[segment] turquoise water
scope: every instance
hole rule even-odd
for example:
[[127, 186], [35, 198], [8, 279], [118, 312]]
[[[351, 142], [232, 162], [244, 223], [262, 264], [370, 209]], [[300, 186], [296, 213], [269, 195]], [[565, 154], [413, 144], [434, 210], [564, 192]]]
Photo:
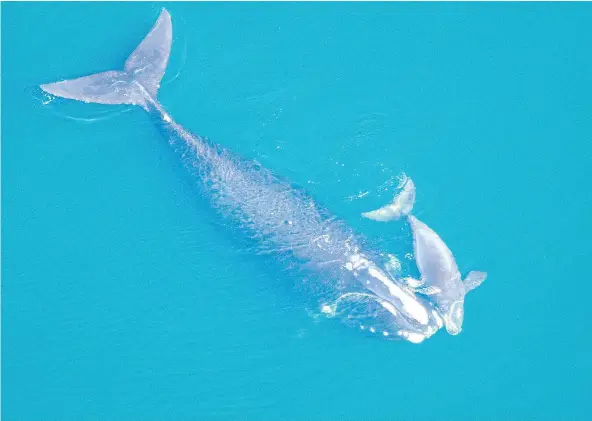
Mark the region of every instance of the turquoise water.
[[266, 257], [254, 255], [196, 197], [192, 183], [153, 124], [140, 109], [45, 101], [36, 84], [118, 68], [151, 26], [163, 4], [2, 4], [2, 412], [4, 420], [410, 420], [589, 419], [591, 371], [589, 248], [592, 109], [591, 4], [167, 4], [176, 31], [171, 61], [159, 98], [179, 123], [305, 186], [317, 200], [368, 237], [410, 248], [406, 225], [363, 222], [358, 214], [386, 203], [401, 171], [413, 177], [419, 190], [415, 213], [441, 235], [455, 255], [461, 271], [486, 270], [487, 282], [466, 298], [464, 331], [456, 338], [441, 332], [420, 345], [371, 339], [334, 321], [311, 317], [291, 286], [299, 282]]

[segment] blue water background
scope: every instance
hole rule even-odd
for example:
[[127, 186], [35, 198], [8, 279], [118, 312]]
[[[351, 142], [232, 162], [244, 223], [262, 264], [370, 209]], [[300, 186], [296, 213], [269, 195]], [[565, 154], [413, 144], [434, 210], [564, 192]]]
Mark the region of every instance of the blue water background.
[[37, 84], [118, 68], [155, 21], [162, 3], [2, 4], [2, 414], [5, 421], [158, 420], [585, 420], [591, 416], [590, 232], [592, 97], [592, 4], [361, 4], [169, 3], [175, 36], [170, 66], [158, 97], [178, 122], [306, 187], [316, 200], [370, 238], [410, 250], [408, 227], [404, 223], [380, 224], [362, 220], [358, 215], [391, 199], [400, 172], [413, 176], [419, 191], [415, 214], [435, 229], [453, 250], [462, 273], [480, 269], [489, 273], [486, 283], [466, 298], [464, 331], [454, 338], [442, 331], [421, 345], [375, 340], [335, 322], [310, 317], [293, 285], [299, 282], [267, 257], [254, 255], [195, 195], [191, 181], [145, 113], [136, 109], [54, 101], [46, 105]]

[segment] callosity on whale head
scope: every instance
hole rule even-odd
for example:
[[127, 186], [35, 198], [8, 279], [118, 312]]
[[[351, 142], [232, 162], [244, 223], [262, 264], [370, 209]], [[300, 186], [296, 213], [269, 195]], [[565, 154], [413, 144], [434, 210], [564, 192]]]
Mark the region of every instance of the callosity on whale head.
[[390, 338], [400, 338], [414, 343], [418, 343], [431, 336], [444, 325], [442, 319], [430, 301], [406, 288], [401, 279], [393, 275], [387, 266], [384, 270], [368, 257], [360, 253], [351, 253], [344, 269], [353, 275], [358, 286], [354, 291], [342, 294], [335, 302], [322, 306], [322, 312], [330, 316], [339, 315], [348, 322], [358, 325], [361, 329]]

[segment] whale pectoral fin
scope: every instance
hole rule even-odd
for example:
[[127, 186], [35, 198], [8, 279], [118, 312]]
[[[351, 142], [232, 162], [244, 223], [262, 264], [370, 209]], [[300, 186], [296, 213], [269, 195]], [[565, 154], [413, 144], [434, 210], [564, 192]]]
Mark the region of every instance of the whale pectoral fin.
[[415, 198], [415, 186], [412, 180], [408, 178], [401, 192], [396, 195], [392, 202], [378, 209], [369, 212], [365, 212], [361, 214], [364, 218], [382, 222], [387, 222], [396, 219], [398, 219], [409, 214], [414, 206]]
[[466, 293], [478, 287], [485, 279], [488, 273], [476, 271], [471, 271], [467, 276], [464, 281], [464, 285]]
[[441, 289], [437, 287], [433, 286], [429, 286], [425, 287], [415, 288], [415, 292], [425, 295], [435, 295], [440, 293]]
[[422, 287], [425, 283], [425, 281], [423, 280], [419, 280], [412, 277], [404, 277], [403, 280], [407, 286], [413, 289], [417, 289]]

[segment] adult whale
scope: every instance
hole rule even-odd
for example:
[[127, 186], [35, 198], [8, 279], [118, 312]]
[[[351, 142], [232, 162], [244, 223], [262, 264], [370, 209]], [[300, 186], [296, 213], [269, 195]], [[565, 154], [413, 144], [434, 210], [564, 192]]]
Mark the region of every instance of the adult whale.
[[304, 191], [277, 177], [254, 162], [241, 159], [225, 149], [189, 132], [173, 120], [156, 98], [157, 93], [168, 62], [172, 40], [172, 26], [170, 14], [164, 8], [149, 33], [126, 60], [123, 70], [113, 70], [79, 78], [41, 85], [41, 90], [58, 97], [100, 104], [133, 104], [143, 107], [162, 128], [175, 148], [182, 149], [184, 162], [198, 180], [198, 186], [219, 214], [231, 219], [257, 240], [262, 247], [298, 262], [301, 266], [312, 271], [318, 284], [310, 289], [317, 292], [322, 312], [332, 316], [340, 316], [342, 320], [386, 338], [398, 338], [417, 343], [434, 334], [444, 324], [429, 297], [414, 293], [388, 266], [380, 267], [383, 254], [363, 246], [364, 241], [341, 221], [317, 205]]

